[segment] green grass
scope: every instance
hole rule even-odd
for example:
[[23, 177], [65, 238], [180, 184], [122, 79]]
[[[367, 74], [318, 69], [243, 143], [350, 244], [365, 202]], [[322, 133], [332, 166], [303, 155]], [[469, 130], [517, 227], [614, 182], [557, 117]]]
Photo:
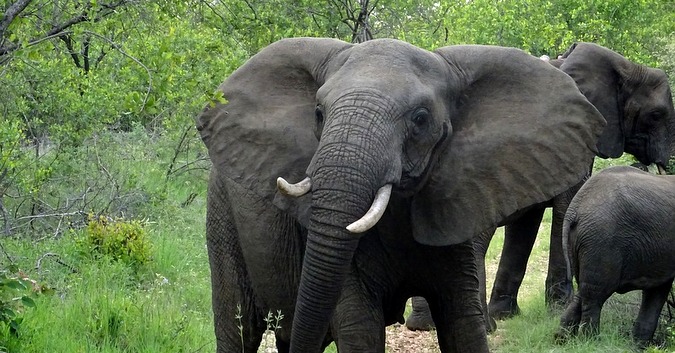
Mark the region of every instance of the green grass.
[[[83, 147], [88, 159], [71, 150], [70, 161], [62, 161], [64, 174], [55, 177], [56, 183], [47, 186], [51, 197], [68, 187], [76, 186], [105, 166], [110, 177], [116, 177], [121, 193], [129, 193], [131, 204], [118, 199], [119, 215], [144, 219], [151, 244], [151, 262], [139, 268], [102, 258], [83, 255], [75, 240], [78, 230], [55, 236], [51, 232], [44, 234], [18, 234], [0, 240], [5, 251], [19, 267], [24, 275], [54, 289], [55, 294], [38, 296], [35, 309], [24, 309], [19, 338], [0, 330], [0, 345], [6, 345], [9, 352], [68, 352], [214, 352], [215, 346], [210, 299], [209, 269], [204, 236], [205, 202], [207, 172], [203, 170], [175, 175], [167, 180], [165, 174], [174, 151], [171, 141], [150, 138], [137, 131], [127, 135], [102, 135], [96, 144], [105, 147], [92, 154], [91, 145]], [[620, 352], [633, 350], [633, 345], [627, 336], [637, 307], [638, 296], [613, 298], [604, 310], [601, 336], [593, 340], [574, 339], [564, 345], [556, 345], [551, 338], [557, 328], [560, 313], [546, 311], [543, 301], [544, 279], [546, 273], [550, 212], [546, 213], [520, 295], [521, 316], [498, 322], [499, 330], [489, 338], [493, 352]], [[500, 228], [487, 254], [488, 279], [493, 278], [503, 242], [503, 233]], [[660, 325], [660, 337], [668, 337], [664, 325]], [[260, 352], [272, 345], [272, 341], [264, 341]], [[4, 256], [0, 261], [2, 267], [9, 263]], [[327, 351], [337, 352], [332, 344]], [[58, 180], [68, 180], [59, 187]]]

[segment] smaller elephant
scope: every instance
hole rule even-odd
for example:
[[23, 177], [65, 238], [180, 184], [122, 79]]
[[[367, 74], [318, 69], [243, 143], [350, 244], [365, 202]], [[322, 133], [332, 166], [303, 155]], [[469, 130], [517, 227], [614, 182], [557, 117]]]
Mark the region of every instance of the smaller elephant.
[[629, 166], [610, 167], [593, 176], [583, 185], [570, 204], [563, 223], [563, 247], [567, 256], [568, 276], [575, 275], [578, 285], [578, 290], [562, 315], [560, 329], [556, 334], [557, 340], [563, 340], [570, 334], [576, 334], [579, 329], [584, 333], [592, 335], [599, 331], [600, 312], [604, 303], [613, 293], [624, 293], [634, 290], [642, 289], [642, 302], [633, 329], [633, 338], [640, 344], [648, 342], [654, 334], [660, 313], [670, 291], [675, 275], [675, 199], [675, 176], [651, 174]]

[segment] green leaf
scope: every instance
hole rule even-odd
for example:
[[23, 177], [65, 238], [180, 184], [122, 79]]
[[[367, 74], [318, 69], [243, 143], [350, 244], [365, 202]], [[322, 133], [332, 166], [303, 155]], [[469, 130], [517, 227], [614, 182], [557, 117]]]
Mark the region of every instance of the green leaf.
[[27, 296], [23, 296], [21, 299], [21, 303], [22, 302], [24, 306], [34, 308], [36, 307], [36, 305], [33, 299]]
[[18, 280], [14, 279], [10, 279], [4, 282], [5, 285], [10, 288], [20, 290], [24, 290], [28, 288], [25, 285], [25, 284]]

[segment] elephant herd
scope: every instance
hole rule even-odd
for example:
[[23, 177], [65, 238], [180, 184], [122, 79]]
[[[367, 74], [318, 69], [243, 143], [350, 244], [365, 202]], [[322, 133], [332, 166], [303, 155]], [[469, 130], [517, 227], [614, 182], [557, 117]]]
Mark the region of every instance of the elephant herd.
[[[474, 45], [446, 46], [431, 52], [398, 40], [378, 39], [356, 44], [322, 38], [292, 38], [273, 43], [248, 60], [218, 87], [226, 100], [209, 102], [195, 122], [212, 161], [207, 197], [206, 236], [211, 273], [213, 313], [218, 352], [256, 352], [266, 327], [266, 313], [281, 311], [285, 321], [275, 332], [278, 352], [320, 352], [333, 341], [340, 352], [385, 352], [385, 326], [404, 321], [405, 302], [412, 297], [427, 301], [413, 313], [435, 325], [441, 352], [488, 352], [487, 335], [495, 318], [517, 314], [517, 291], [544, 209], [552, 206], [554, 217], [549, 274], [546, 284], [547, 303], [564, 302], [570, 294], [572, 271], [580, 287], [564, 314], [557, 337], [562, 338], [579, 328], [596, 330], [602, 303], [612, 292], [646, 288], [634, 333], [639, 340], [652, 334], [652, 318], [675, 274], [671, 261], [673, 227], [651, 224], [671, 215], [675, 189], [665, 177], [624, 169], [600, 173], [585, 184], [595, 156], [616, 157], [627, 151], [643, 163], [665, 167], [670, 156], [675, 114], [665, 72], [632, 63], [613, 51], [591, 43], [576, 43], [559, 59], [546, 62], [515, 48]], [[506, 241], [489, 308], [485, 302], [484, 253], [496, 227], [506, 225]], [[654, 230], [635, 242], [643, 245], [658, 237], [660, 242], [636, 256], [617, 246], [617, 255], [598, 254], [596, 235], [631, 238], [645, 228]], [[620, 272], [598, 293], [584, 288], [597, 288], [614, 268]], [[616, 259], [614, 266], [593, 270], [601, 256]], [[624, 217], [638, 218], [643, 226], [622, 230]], [[570, 266], [566, 266], [563, 238], [569, 239]], [[634, 202], [648, 214], [631, 214]], [[648, 279], [640, 271], [659, 265]], [[608, 213], [593, 212], [602, 206]]]

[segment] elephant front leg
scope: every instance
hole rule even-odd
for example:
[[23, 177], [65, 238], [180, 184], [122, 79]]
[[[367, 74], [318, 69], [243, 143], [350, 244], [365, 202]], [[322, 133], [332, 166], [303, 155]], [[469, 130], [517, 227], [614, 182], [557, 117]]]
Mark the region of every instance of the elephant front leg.
[[369, 293], [354, 274], [348, 276], [342, 289], [342, 293], [331, 321], [330, 329], [339, 352], [343, 353], [358, 352], [364, 352], [385, 353], [385, 323], [382, 303], [376, 302], [373, 295]]
[[518, 292], [526, 271], [527, 263], [532, 250], [545, 209], [544, 207], [535, 207], [505, 227], [505, 238], [500, 261], [492, 291], [488, 308], [490, 315], [496, 319], [508, 318], [518, 314], [520, 310], [517, 301]]
[[473, 246], [479, 282], [479, 296], [486, 326], [487, 333], [493, 333], [497, 328], [496, 322], [495, 321], [490, 314], [488, 309], [486, 293], [486, 276], [485, 259], [488, 248], [496, 230], [496, 228], [483, 232], [473, 239]]
[[[495, 320], [489, 315], [486, 298], [486, 284], [485, 257], [487, 250], [496, 230], [492, 229], [479, 234], [473, 241], [474, 254], [476, 263], [479, 282], [479, 295], [483, 314], [487, 332], [490, 333], [495, 331], [497, 327]], [[431, 315], [428, 303], [423, 297], [412, 297], [412, 311], [406, 320], [405, 324], [408, 329], [413, 330], [427, 331], [435, 328], [435, 324]]]
[[260, 344], [265, 327], [261, 323], [261, 319], [257, 313], [258, 311], [251, 299], [253, 296], [251, 292], [242, 289], [241, 282], [237, 283], [231, 280], [234, 276], [220, 266], [220, 261], [216, 261], [217, 266], [212, 265], [212, 307], [214, 315], [214, 321], [216, 340], [218, 353], [237, 352], [256, 353]]
[[572, 295], [572, 280], [567, 278], [567, 273], [565, 260], [565, 256], [562, 246], [562, 229], [564, 218], [570, 203], [573, 198], [585, 181], [585, 179], [554, 198], [553, 202], [552, 215], [548, 271], [546, 281], [545, 301], [548, 308], [558, 307], [563, 307]]
[[443, 248], [435, 249], [443, 255], [432, 257], [433, 263], [440, 265], [436, 273], [444, 273], [440, 281], [436, 279], [437, 286], [428, 297], [430, 309], [436, 326], [439, 345], [442, 352], [483, 353], [489, 351], [487, 341], [486, 326], [479, 296], [479, 283], [475, 255], [472, 242], [468, 242]]

